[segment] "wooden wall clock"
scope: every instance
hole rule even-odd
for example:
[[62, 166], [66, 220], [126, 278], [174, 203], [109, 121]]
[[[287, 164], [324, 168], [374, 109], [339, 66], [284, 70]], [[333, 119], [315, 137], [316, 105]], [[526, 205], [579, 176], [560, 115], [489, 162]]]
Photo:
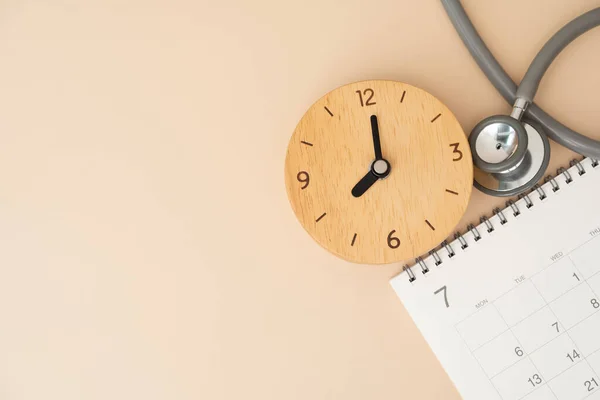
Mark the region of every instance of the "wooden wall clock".
[[352, 262], [374, 264], [397, 262], [418, 256], [437, 246], [450, 234], [465, 211], [471, 194], [473, 176], [472, 159], [466, 136], [453, 113], [431, 94], [408, 84], [392, 81], [372, 80], [345, 85], [328, 93], [311, 106], [297, 126], [289, 142], [285, 164], [285, 178], [288, 197], [297, 218], [311, 237], [331, 253]]

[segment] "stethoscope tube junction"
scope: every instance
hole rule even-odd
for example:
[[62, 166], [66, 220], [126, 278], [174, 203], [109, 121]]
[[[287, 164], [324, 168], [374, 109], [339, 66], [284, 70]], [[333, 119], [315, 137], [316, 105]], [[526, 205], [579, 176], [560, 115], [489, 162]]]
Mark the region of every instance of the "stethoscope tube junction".
[[501, 95], [514, 107], [510, 115], [498, 115], [486, 118], [474, 127], [469, 139], [474, 163], [475, 187], [488, 194], [498, 196], [512, 196], [530, 189], [542, 178], [549, 163], [550, 154], [549, 137], [560, 144], [576, 152], [594, 159], [600, 159], [600, 142], [580, 134], [563, 125], [547, 114], [533, 102], [534, 97], [545, 72], [556, 57], [566, 46], [582, 34], [600, 25], [600, 8], [594, 9], [581, 15], [564, 26], [543, 46], [530, 65], [520, 85], [517, 87], [486, 46], [469, 19], [459, 0], [441, 0], [444, 7], [456, 30], [476, 62]]

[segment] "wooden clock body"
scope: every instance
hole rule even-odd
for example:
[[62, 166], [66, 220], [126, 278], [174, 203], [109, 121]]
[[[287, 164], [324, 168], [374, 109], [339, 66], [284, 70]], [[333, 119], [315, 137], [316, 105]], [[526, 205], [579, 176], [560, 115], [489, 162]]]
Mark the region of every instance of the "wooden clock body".
[[[473, 174], [471, 155], [466, 136], [453, 114], [435, 97], [416, 87], [400, 82], [373, 80], [354, 83], [335, 89], [318, 100], [306, 113], [297, 126], [289, 142], [285, 165], [285, 178], [288, 197], [298, 220], [315, 241], [334, 254], [351, 262], [377, 264], [396, 262], [420, 255], [440, 244], [452, 231], [465, 211], [471, 194]], [[375, 159], [371, 117], [377, 117], [382, 154], [391, 168], [387, 177], [378, 180], [360, 197], [353, 196], [352, 189], [370, 169]]]

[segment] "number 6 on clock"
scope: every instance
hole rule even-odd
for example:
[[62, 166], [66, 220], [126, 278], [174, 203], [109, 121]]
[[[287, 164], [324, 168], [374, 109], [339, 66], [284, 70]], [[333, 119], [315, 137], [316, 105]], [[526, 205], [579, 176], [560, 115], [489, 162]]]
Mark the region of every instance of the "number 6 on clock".
[[445, 285], [443, 286], [434, 292], [434, 295], [439, 294], [437, 293], [443, 292], [445, 305], [446, 305], [446, 309], [450, 307], [447, 296], [447, 286]]

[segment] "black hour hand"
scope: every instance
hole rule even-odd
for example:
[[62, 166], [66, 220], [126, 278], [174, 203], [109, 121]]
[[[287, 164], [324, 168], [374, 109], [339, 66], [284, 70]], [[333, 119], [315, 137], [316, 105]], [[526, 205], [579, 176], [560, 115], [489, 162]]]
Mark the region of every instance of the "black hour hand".
[[379, 178], [374, 172], [370, 170], [352, 189], [351, 192], [353, 196], [358, 198], [364, 194]]

